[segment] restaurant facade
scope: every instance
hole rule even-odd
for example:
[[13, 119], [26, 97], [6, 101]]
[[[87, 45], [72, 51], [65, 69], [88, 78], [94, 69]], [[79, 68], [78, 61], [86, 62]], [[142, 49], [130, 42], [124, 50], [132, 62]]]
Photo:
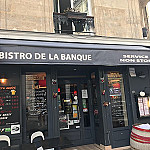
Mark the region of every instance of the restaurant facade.
[[[0, 128], [1, 134], [10, 136], [12, 146], [30, 142], [31, 134], [37, 131], [41, 131], [46, 139], [59, 139], [59, 144], [60, 148], [95, 143], [102, 146], [121, 147], [130, 145], [130, 135], [133, 123], [150, 123], [150, 65], [150, 49], [147, 41], [139, 40], [129, 40], [113, 38], [92, 37], [83, 40], [84, 36], [77, 36], [82, 38], [82, 42], [78, 42], [78, 38], [71, 39], [70, 35], [59, 35], [57, 41], [52, 35], [37, 33], [36, 37], [41, 36], [41, 40], [35, 39], [32, 33], [28, 33], [28, 38], [21, 32], [20, 38], [17, 34], [20, 32], [13, 32], [7, 37], [1, 36], [0, 41]], [[44, 35], [46, 39], [43, 39]], [[30, 39], [29, 34], [31, 34]]]

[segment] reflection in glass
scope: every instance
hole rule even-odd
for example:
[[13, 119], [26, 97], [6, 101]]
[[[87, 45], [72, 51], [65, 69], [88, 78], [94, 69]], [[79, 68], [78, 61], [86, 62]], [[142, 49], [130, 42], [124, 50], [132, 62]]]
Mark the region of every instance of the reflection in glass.
[[82, 96], [82, 103], [83, 111], [84, 123], [84, 127], [89, 127], [90, 126], [90, 122], [89, 107], [88, 95], [88, 91], [87, 88], [88, 90], [87, 84], [81, 84], [81, 86], [82, 90], [81, 88]]
[[107, 74], [108, 78], [109, 95], [110, 96], [111, 102], [112, 119], [113, 125], [114, 128], [119, 127], [121, 127], [128, 126], [128, 122], [126, 106], [125, 96], [124, 89], [123, 79], [122, 74], [121, 74], [118, 72], [110, 72]]
[[73, 8], [74, 8], [76, 12], [88, 13], [88, 0], [73, 0]]
[[62, 84], [58, 86], [58, 96], [59, 112], [60, 129], [61, 130], [65, 129], [80, 128], [80, 121], [79, 106], [78, 97], [77, 88], [77, 84]]
[[35, 131], [39, 130], [42, 131], [47, 137], [47, 97], [46, 80], [46, 73], [44, 72], [27, 72], [26, 75], [26, 114], [27, 132], [28, 136]]
[[95, 127], [99, 127], [100, 123], [99, 122], [99, 117], [98, 102], [97, 94], [96, 83], [97, 85], [96, 81], [97, 83], [95, 72], [92, 72], [91, 75], [91, 88], [92, 100], [93, 98], [92, 103], [93, 107], [94, 121]]
[[147, 117], [145, 116], [150, 116], [150, 97], [138, 97], [138, 105], [139, 113], [140, 117], [145, 117], [143, 116]]

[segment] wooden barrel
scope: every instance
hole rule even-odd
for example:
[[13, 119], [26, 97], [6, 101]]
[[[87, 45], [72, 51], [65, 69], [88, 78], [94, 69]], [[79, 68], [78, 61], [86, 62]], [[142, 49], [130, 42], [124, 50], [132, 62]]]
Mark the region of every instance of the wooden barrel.
[[133, 125], [131, 134], [130, 139], [130, 144], [133, 149], [142, 150], [150, 150], [150, 130], [148, 129], [142, 129], [137, 126], [139, 125]]

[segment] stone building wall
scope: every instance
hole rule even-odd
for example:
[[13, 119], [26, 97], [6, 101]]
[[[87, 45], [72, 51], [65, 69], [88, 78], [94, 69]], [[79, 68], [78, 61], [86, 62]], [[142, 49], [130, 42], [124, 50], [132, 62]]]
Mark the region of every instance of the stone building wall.
[[139, 5], [139, 0], [96, 0], [92, 0], [92, 11], [94, 16], [95, 26], [95, 30], [97, 34], [97, 35], [113, 37], [135, 38], [142, 38], [142, 32], [141, 19]]
[[53, 26], [53, 20], [52, 16], [53, 10], [53, 1], [51, 0], [0, 0], [0, 29], [14, 30], [29, 31], [49, 32], [53, 32], [54, 31]]
[[[142, 31], [143, 23], [141, 15], [142, 15], [141, 11], [143, 3], [143, 1], [145, 2], [149, 0], [147, 0], [91, 0], [92, 11], [92, 15], [94, 16], [95, 29], [96, 35], [103, 36], [113, 37], [134, 38], [142, 38]], [[53, 33], [54, 31], [53, 18], [53, 0], [0, 0], [0, 29], [14, 30], [29, 31], [48, 32]], [[142, 1], [142, 6], [141, 4]]]
[[146, 8], [146, 6], [150, 0], [139, 0], [141, 17], [141, 23], [142, 27], [145, 27], [146, 28], [148, 32], [147, 33], [147, 39], [150, 39], [150, 31], [149, 33], [150, 25], [150, 21], [148, 21], [148, 15], [149, 15], [147, 11], [148, 11]]

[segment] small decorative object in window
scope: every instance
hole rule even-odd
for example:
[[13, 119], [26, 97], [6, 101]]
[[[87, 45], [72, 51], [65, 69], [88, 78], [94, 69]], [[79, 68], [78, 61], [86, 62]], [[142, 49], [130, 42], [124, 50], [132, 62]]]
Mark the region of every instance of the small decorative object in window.
[[109, 106], [109, 102], [104, 102], [103, 105], [104, 106], [106, 107]]
[[104, 77], [99, 79], [101, 80], [101, 83], [104, 83]]
[[102, 95], [105, 95], [105, 90], [103, 90], [102, 93]]
[[54, 93], [53, 91], [53, 98], [56, 98], [57, 97], [57, 93]]
[[144, 91], [140, 91], [140, 96], [143, 96], [141, 97], [145, 96], [145, 92]]
[[56, 85], [57, 81], [56, 79], [52, 79], [52, 85]]

